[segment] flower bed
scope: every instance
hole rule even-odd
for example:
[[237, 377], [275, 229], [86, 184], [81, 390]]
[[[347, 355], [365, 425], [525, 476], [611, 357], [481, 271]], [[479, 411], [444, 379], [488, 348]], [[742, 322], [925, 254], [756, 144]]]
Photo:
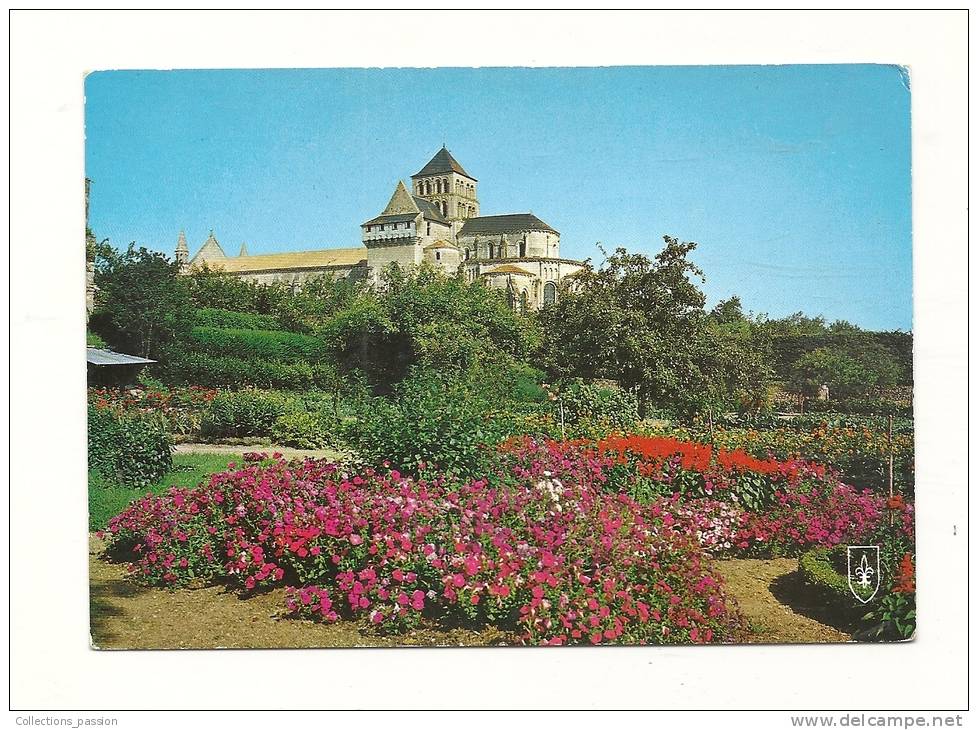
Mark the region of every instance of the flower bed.
[[248, 591], [271, 585], [288, 585], [287, 611], [329, 622], [343, 616], [363, 616], [383, 630], [406, 630], [425, 618], [439, 621], [495, 625], [514, 631], [524, 643], [703, 643], [735, 640], [741, 625], [738, 615], [725, 599], [720, 582], [694, 539], [668, 528], [668, 515], [656, 506], [644, 506], [625, 495], [610, 495], [595, 484], [601, 472], [587, 472], [584, 454], [572, 458], [582, 480], [574, 483], [528, 474], [509, 474], [504, 485], [477, 479], [460, 484], [414, 480], [391, 471], [344, 474], [337, 465], [311, 461], [289, 465], [277, 459], [214, 475], [208, 484], [137, 501], [109, 523], [112, 550], [131, 559], [134, 576], [151, 584], [180, 585], [221, 578]]
[[[888, 504], [880, 497], [844, 484], [828, 469], [798, 460], [783, 462], [668, 438], [618, 437], [598, 442], [539, 442], [525, 437], [502, 445], [494, 467], [484, 478], [459, 481], [446, 478], [418, 479], [387, 469], [345, 473], [340, 465], [310, 460], [290, 463], [256, 456], [245, 467], [214, 475], [207, 484], [137, 501], [109, 523], [111, 549], [129, 560], [136, 578], [159, 586], [223, 580], [248, 591], [276, 585], [288, 586], [286, 610], [293, 615], [329, 621], [361, 616], [382, 630], [404, 631], [424, 620], [499, 626], [529, 644], [722, 642], [735, 640], [742, 626], [707, 558], [712, 554], [792, 553], [861, 540], [880, 529]], [[912, 540], [912, 508], [901, 500], [888, 508], [900, 515], [899, 529]]]
[[[741, 450], [755, 457], [785, 460], [804, 458], [835, 468], [847, 482], [882, 491], [887, 485], [887, 466], [890, 448], [884, 428], [872, 429], [866, 426], [837, 425], [825, 421], [805, 431], [789, 425], [782, 428], [762, 430], [747, 428], [714, 428], [711, 435], [701, 429], [669, 429], [668, 435], [657, 429], [654, 435], [666, 435], [689, 441], [698, 439], [710, 441], [715, 447], [730, 450]], [[894, 454], [894, 471], [897, 484], [912, 494], [914, 485], [914, 441], [912, 433], [894, 432], [892, 443]]]
[[148, 388], [139, 386], [130, 388], [88, 388], [88, 403], [98, 409], [109, 409], [120, 415], [124, 414], [129, 415], [136, 414], [154, 419], [167, 431], [174, 434], [183, 435], [197, 431], [200, 426], [202, 414], [217, 394], [217, 390], [195, 386], [167, 389]]
[[[668, 497], [671, 508], [705, 547], [715, 553], [795, 554], [812, 547], [827, 547], [864, 540], [879, 529], [888, 506], [886, 498], [870, 489], [859, 489], [842, 482], [833, 470], [804, 460], [759, 459], [740, 449], [727, 450], [696, 442], [686, 442], [668, 437], [629, 436], [608, 438], [596, 444], [597, 453], [609, 458], [620, 468], [619, 479], [611, 483], [613, 489], [630, 493], [645, 492]], [[910, 540], [913, 536], [913, 507], [901, 497], [890, 508], [900, 514], [898, 529]], [[650, 490], [649, 482], [659, 488]]]

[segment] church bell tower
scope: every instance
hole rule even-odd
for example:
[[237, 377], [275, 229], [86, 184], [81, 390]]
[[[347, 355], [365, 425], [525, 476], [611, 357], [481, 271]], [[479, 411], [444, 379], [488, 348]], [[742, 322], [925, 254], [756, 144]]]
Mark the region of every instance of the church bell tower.
[[477, 180], [466, 172], [444, 145], [427, 164], [411, 178], [414, 195], [431, 202], [452, 225], [452, 233], [453, 237], [457, 234], [465, 220], [479, 216], [479, 202], [477, 196]]

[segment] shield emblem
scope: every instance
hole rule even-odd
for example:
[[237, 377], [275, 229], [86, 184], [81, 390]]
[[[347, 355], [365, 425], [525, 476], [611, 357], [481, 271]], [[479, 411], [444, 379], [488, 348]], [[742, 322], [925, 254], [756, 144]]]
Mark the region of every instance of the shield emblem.
[[881, 580], [880, 559], [880, 551], [879, 546], [847, 546], [848, 582], [851, 591], [855, 598], [864, 604], [872, 600], [875, 596], [879, 589]]

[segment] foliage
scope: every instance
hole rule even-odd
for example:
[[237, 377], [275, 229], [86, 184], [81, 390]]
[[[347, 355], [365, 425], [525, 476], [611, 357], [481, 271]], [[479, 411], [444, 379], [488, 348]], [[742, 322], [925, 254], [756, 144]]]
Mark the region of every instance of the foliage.
[[306, 411], [295, 411], [280, 415], [275, 421], [271, 429], [271, 435], [274, 443], [301, 449], [318, 449], [330, 445], [332, 440], [329, 431], [328, 426], [320, 416]]
[[557, 302], [540, 313], [544, 334], [543, 359], [549, 372], [557, 378], [612, 379], [638, 395], [642, 416], [649, 406], [669, 408], [684, 414], [722, 406], [767, 378], [762, 361], [743, 341], [710, 324], [704, 309], [705, 296], [692, 280], [703, 276], [701, 270], [686, 258], [696, 245], [665, 236], [665, 248], [652, 259], [619, 249], [597, 270], [585, 269], [575, 275], [573, 287], [565, 286]]
[[477, 369], [487, 375], [511, 370], [517, 362], [526, 360], [539, 342], [535, 320], [513, 311], [500, 292], [490, 290], [481, 282], [466, 282], [462, 277], [450, 277], [424, 264], [408, 274], [393, 266], [386, 271], [382, 293], [364, 292], [339, 311], [323, 325], [320, 334], [333, 345], [338, 360], [348, 368], [357, 368], [365, 373], [369, 381], [383, 391], [404, 378], [412, 367], [449, 371]]
[[158, 360], [167, 345], [186, 336], [192, 324], [191, 302], [183, 278], [178, 276], [179, 265], [170, 261], [166, 256], [130, 245], [126, 252], [120, 254], [107, 247], [101, 248], [95, 263], [95, 282], [98, 288], [95, 307], [88, 325], [116, 350]]
[[142, 487], [160, 479], [172, 465], [171, 446], [168, 433], [158, 425], [138, 416], [124, 415], [110, 409], [90, 405], [88, 409], [88, 459], [89, 469], [99, 474], [105, 482], [134, 487]]
[[240, 391], [222, 392], [214, 397], [204, 415], [201, 426], [202, 434], [211, 437], [230, 437], [263, 436], [270, 434], [274, 425], [279, 417], [296, 409], [297, 405], [296, 400], [277, 392], [252, 389], [245, 389]]
[[[681, 439], [703, 440], [725, 449], [741, 449], [759, 458], [770, 456], [781, 460], [803, 457], [836, 469], [844, 480], [861, 488], [871, 488], [879, 491], [886, 488], [888, 480], [887, 470], [890, 450], [885, 431], [872, 429], [868, 425], [854, 426], [838, 426], [820, 422], [809, 430], [797, 430], [786, 428], [767, 429], [715, 427], [712, 431], [700, 425], [689, 428], [673, 428], [657, 424], [650, 428], [651, 433], [674, 436]], [[914, 489], [914, 434], [894, 432], [892, 444], [894, 455], [894, 478], [897, 486], [912, 494]]]
[[205, 480], [212, 473], [226, 469], [229, 461], [233, 461], [234, 457], [224, 454], [175, 453], [172, 458], [173, 466], [162, 478], [150, 484], [137, 487], [120, 485], [104, 477], [96, 471], [88, 470], [89, 492], [89, 530], [100, 530], [107, 527], [109, 519], [125, 509], [132, 501], [146, 496], [147, 492], [155, 494], [163, 493], [172, 486], [193, 487]]
[[167, 349], [163, 359], [155, 370], [162, 378], [172, 385], [196, 385], [212, 388], [229, 388], [254, 387], [289, 390], [302, 390], [327, 385], [318, 378], [326, 378], [332, 370], [313, 366], [304, 361], [284, 361], [273, 359], [249, 360], [229, 355], [215, 356], [183, 347], [172, 347]]
[[[674, 506], [687, 518], [691, 518], [699, 537], [709, 532], [698, 516], [713, 513], [713, 527], [717, 527], [716, 517], [729, 518], [726, 533], [710, 542], [715, 546], [767, 553], [791, 553], [809, 545], [835, 545], [847, 539], [863, 539], [879, 526], [884, 510], [882, 497], [844, 485], [822, 466], [796, 460], [757, 459], [741, 450], [714, 449], [709, 444], [681, 441], [672, 438], [634, 436], [605, 438], [597, 444], [597, 456], [609, 459], [609, 487], [643, 499], [656, 499], [669, 495]], [[725, 510], [718, 501], [741, 508], [743, 512]]]
[[850, 590], [846, 574], [838, 570], [833, 563], [833, 556], [844, 554], [844, 550], [824, 548], [818, 548], [804, 553], [799, 558], [799, 569], [806, 582], [812, 586], [840, 597], [848, 596]]
[[510, 434], [510, 424], [496, 409], [496, 403], [476, 384], [466, 380], [461, 373], [417, 370], [399, 384], [390, 399], [376, 398], [365, 405], [349, 435], [353, 446], [368, 463], [389, 463], [402, 470], [413, 473], [429, 468], [438, 468], [444, 472], [459, 475], [479, 475], [487, 467], [490, 449]]
[[789, 389], [810, 396], [816, 395], [821, 384], [827, 385], [830, 393], [842, 398], [861, 397], [896, 385], [899, 375], [899, 365], [886, 348], [874, 343], [863, 343], [858, 347], [849, 346], [845, 347], [836, 346], [820, 348], [807, 353], [794, 362], [789, 372]]
[[205, 307], [195, 309], [194, 318], [195, 324], [199, 326], [235, 329], [272, 330], [277, 329], [279, 325], [278, 321], [274, 316], [255, 313]]
[[898, 398], [883, 396], [868, 398], [837, 398], [833, 397], [826, 401], [816, 400], [809, 400], [805, 405], [806, 412], [823, 414], [840, 413], [850, 415], [891, 415], [904, 419], [911, 419], [913, 415], [913, 409], [909, 398], [905, 400]]
[[288, 287], [279, 283], [255, 283], [205, 266], [194, 268], [190, 274], [185, 277], [193, 306], [197, 310], [220, 310], [274, 316], [279, 305], [292, 294]]
[[169, 389], [156, 384], [152, 386], [143, 385], [129, 388], [88, 388], [88, 402], [98, 408], [106, 408], [114, 410], [117, 414], [138, 415], [156, 423], [164, 430], [170, 433], [184, 435], [196, 432], [199, 428], [203, 412], [216, 394], [216, 390], [194, 386]]
[[674, 643], [728, 642], [737, 639], [743, 624], [723, 593], [721, 580], [694, 541], [666, 527], [662, 515], [627, 498], [596, 488], [593, 475], [581, 469], [574, 481], [549, 476], [557, 464], [573, 470], [570, 460], [545, 448], [523, 459], [518, 470], [506, 474], [507, 486], [495, 488], [481, 478], [450, 486], [440, 478], [418, 482], [395, 471], [365, 470], [351, 477], [326, 462], [262, 462], [214, 476], [207, 485], [139, 500], [109, 523], [111, 550], [130, 562], [134, 577], [149, 584], [174, 585], [221, 580], [248, 592], [275, 585], [287, 585], [286, 609], [294, 614], [325, 621], [362, 616], [381, 631], [404, 631], [427, 619], [455, 626], [461, 621], [504, 628], [525, 644]]
[[86, 333], [86, 343], [87, 347], [106, 348], [108, 344], [97, 334], [89, 330]]
[[315, 361], [323, 357], [327, 350], [322, 341], [315, 337], [286, 331], [226, 328], [195, 326], [190, 333], [195, 351], [217, 357], [232, 355], [244, 360]]
[[624, 432], [632, 428], [638, 420], [638, 402], [634, 393], [625, 390], [612, 383], [591, 382], [575, 379], [555, 396], [555, 411], [559, 414], [561, 404], [565, 423], [573, 426], [585, 422], [597, 423], [607, 431], [615, 431]]

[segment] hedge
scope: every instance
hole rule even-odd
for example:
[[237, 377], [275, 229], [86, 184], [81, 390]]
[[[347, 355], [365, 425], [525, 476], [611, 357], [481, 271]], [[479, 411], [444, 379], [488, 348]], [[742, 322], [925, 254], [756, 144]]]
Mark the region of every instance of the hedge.
[[238, 388], [248, 386], [288, 390], [303, 390], [329, 383], [332, 371], [328, 366], [314, 366], [302, 360], [291, 362], [272, 359], [268, 360], [249, 360], [227, 355], [215, 356], [202, 352], [192, 352], [178, 348], [169, 348], [160, 363], [154, 367], [154, 373], [169, 385], [194, 385], [217, 388]]
[[171, 441], [168, 433], [158, 425], [144, 418], [120, 415], [109, 409], [88, 406], [88, 468], [103, 477], [106, 481], [130, 487], [145, 487], [159, 481], [172, 467]]
[[253, 389], [246, 389], [240, 391], [219, 393], [211, 402], [202, 419], [201, 431], [205, 436], [216, 437], [232, 437], [265, 436], [269, 435], [278, 418], [299, 408], [299, 403], [296, 399], [274, 391], [265, 391]]
[[281, 328], [276, 316], [234, 311], [214, 308], [200, 308], [195, 311], [195, 324], [204, 327], [263, 330], [276, 330]]
[[191, 330], [191, 337], [203, 353], [217, 357], [232, 355], [240, 359], [251, 360], [279, 359], [286, 361], [314, 361], [322, 358], [328, 352], [325, 343], [317, 338], [310, 336], [278, 330], [244, 329], [197, 326]]
[[849, 592], [848, 580], [847, 576], [841, 574], [832, 564], [833, 551], [826, 548], [820, 548], [801, 554], [799, 561], [799, 569], [806, 582], [818, 588], [835, 594], [844, 595]]

